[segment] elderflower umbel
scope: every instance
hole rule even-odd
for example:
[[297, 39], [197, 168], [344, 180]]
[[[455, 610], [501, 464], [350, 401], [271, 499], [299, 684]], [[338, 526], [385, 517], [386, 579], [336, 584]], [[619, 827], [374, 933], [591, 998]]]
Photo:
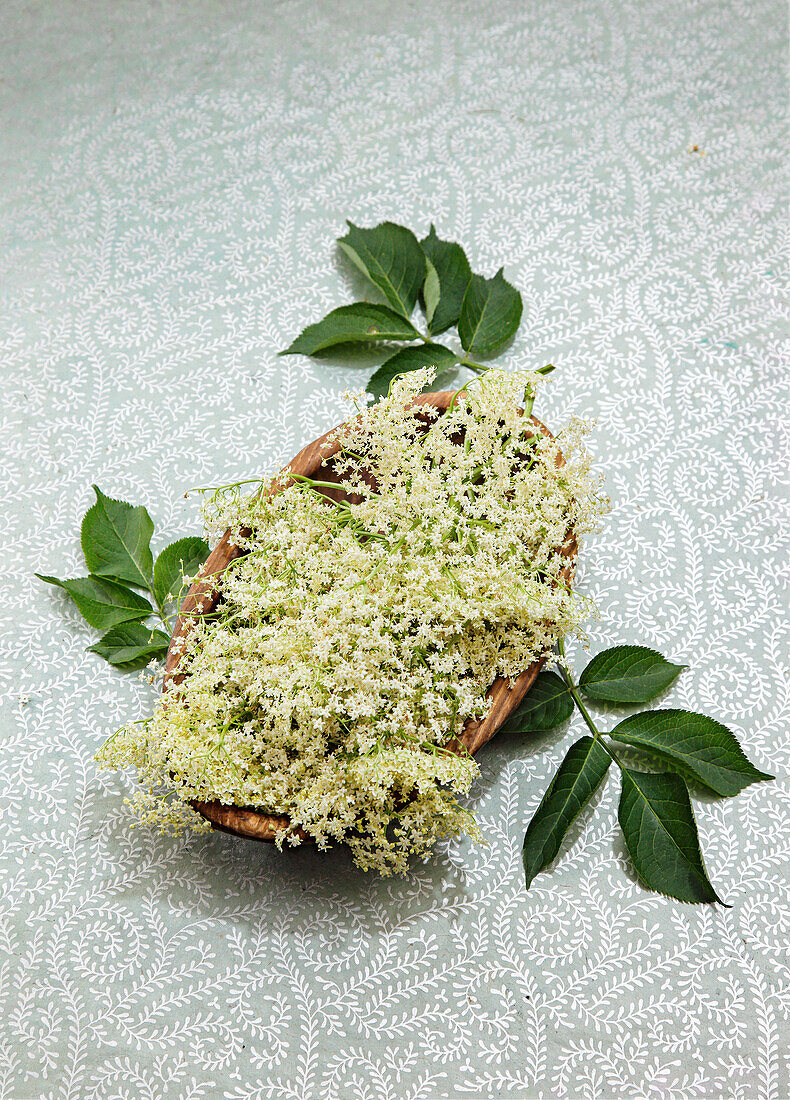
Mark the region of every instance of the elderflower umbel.
[[[98, 754], [103, 765], [135, 767], [147, 792], [135, 801], [141, 819], [178, 829], [192, 799], [211, 800], [286, 815], [322, 848], [343, 840], [360, 868], [402, 873], [411, 854], [426, 855], [438, 837], [480, 836], [473, 817], [460, 803], [478, 770], [473, 758], [443, 748], [469, 720], [487, 713], [487, 689], [498, 676], [514, 678], [580, 623], [585, 606], [559, 578], [565, 561], [558, 552], [571, 528], [577, 538], [594, 528], [607, 507], [581, 441], [585, 426], [574, 420], [554, 439], [534, 433], [518, 406], [541, 378], [533, 374], [489, 372], [467, 386], [444, 415], [411, 401], [434, 376], [425, 369], [396, 380], [389, 395], [332, 434], [341, 449], [330, 461], [351, 499], [339, 504], [327, 499], [313, 480], [290, 481], [288, 470], [245, 497], [236, 488], [217, 492], [206, 507], [207, 522], [214, 532], [228, 527], [246, 555], [235, 560], [218, 580], [221, 601], [214, 616], [198, 617], [184, 644], [179, 669], [186, 679], [165, 691], [149, 721], [120, 730]], [[298, 835], [282, 832], [277, 842], [299, 843]]]

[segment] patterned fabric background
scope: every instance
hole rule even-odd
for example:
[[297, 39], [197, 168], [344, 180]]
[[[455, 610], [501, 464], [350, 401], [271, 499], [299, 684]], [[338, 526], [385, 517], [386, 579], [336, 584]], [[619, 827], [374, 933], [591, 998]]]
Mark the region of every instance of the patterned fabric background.
[[[5, 1], [0, 42], [3, 523], [6, 539], [2, 625], [0, 1093], [3, 1097], [429, 1100], [435, 1097], [784, 1097], [788, 1096], [788, 707], [782, 664], [788, 640], [778, 573], [784, 556], [781, 324], [786, 10], [779, 2], [444, 2], [156, 3]], [[475, 268], [491, 275], [501, 262], [524, 296], [524, 325], [505, 363], [559, 366], [537, 411], [552, 426], [573, 411], [598, 418], [593, 443], [615, 507], [605, 532], [586, 548], [580, 585], [601, 607], [592, 649], [619, 641], [645, 642], [690, 665], [666, 702], [707, 712], [731, 725], [757, 763], [780, 777], [727, 801], [696, 801], [710, 873], [732, 909], [686, 906], [651, 895], [634, 882], [615, 828], [617, 784], [612, 781], [564, 847], [559, 863], [525, 894], [519, 856], [524, 827], [580, 723], [549, 736], [496, 739], [479, 757], [483, 773], [473, 796], [489, 845], [449, 844], [402, 881], [358, 874], [343, 853], [286, 855], [222, 835], [173, 841], [128, 828], [129, 779], [95, 772], [91, 756], [106, 733], [151, 707], [152, 689], [84, 651], [97, 638], [64, 599], [31, 574], [81, 575], [78, 529], [95, 481], [107, 492], [150, 506], [158, 544], [199, 529], [198, 504], [183, 491], [271, 470], [343, 416], [342, 390], [365, 383], [366, 368], [275, 357], [302, 326], [350, 297], [353, 280], [332, 244], [347, 217], [366, 225], [387, 217], [464, 242]]]

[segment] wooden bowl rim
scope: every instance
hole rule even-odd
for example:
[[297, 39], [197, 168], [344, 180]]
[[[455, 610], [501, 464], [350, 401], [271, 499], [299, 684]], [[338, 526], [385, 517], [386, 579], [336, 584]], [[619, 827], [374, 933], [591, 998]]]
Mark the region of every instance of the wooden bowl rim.
[[[231, 531], [227, 530], [205, 562], [202, 571], [204, 578], [195, 581], [182, 602], [166, 657], [163, 691], [172, 681], [179, 682], [182, 678], [177, 671], [181, 649], [173, 644], [191, 631], [196, 617], [213, 610], [217, 603], [217, 593], [211, 581], [235, 559], [244, 554], [231, 541]], [[474, 753], [498, 731], [533, 684], [546, 660], [546, 654], [521, 673], [511, 684], [500, 676], [487, 692], [493, 704], [484, 719], [467, 721], [460, 742], [455, 740], [448, 745], [453, 751]], [[304, 841], [311, 838], [300, 829], [289, 830], [288, 816], [269, 814], [253, 809], [225, 805], [217, 801], [195, 801], [190, 804], [217, 829], [247, 839], [273, 842], [279, 833], [290, 831]], [[340, 444], [329, 439], [342, 423], [306, 445], [286, 466], [291, 472], [310, 476], [339, 450]], [[433, 391], [416, 396], [413, 404], [434, 406], [443, 415], [458, 391]], [[571, 584], [577, 553], [577, 539], [570, 529], [559, 552], [569, 560], [560, 575], [566, 584]], [[554, 438], [548, 428], [533, 415], [529, 420], [542, 435]], [[285, 482], [275, 491], [280, 492], [289, 483]]]

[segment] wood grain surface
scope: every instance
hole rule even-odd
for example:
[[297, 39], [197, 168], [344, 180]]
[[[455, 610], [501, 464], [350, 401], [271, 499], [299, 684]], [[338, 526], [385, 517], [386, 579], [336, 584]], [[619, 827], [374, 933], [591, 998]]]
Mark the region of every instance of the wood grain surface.
[[[175, 643], [190, 632], [198, 616], [214, 611], [219, 601], [215, 578], [234, 560], [245, 553], [231, 542], [231, 533], [227, 531], [207, 559], [202, 571], [204, 577], [194, 583], [182, 603], [166, 659], [165, 686], [171, 682], [179, 683], [183, 678], [178, 670], [180, 650]], [[502, 677], [495, 680], [488, 692], [491, 707], [483, 719], [466, 722], [460, 739], [448, 743], [453, 751], [474, 753], [492, 738], [516, 708], [534, 682], [545, 661], [545, 656], [531, 665], [511, 683]], [[196, 802], [192, 806], [216, 828], [248, 839], [271, 841], [290, 824], [287, 817], [211, 802]], [[336, 441], [326, 447], [331, 431], [304, 447], [287, 466], [292, 472], [330, 482], [339, 481], [330, 461], [341, 446]], [[570, 531], [563, 545], [557, 549], [568, 560], [560, 575], [566, 585], [572, 582], [578, 544]], [[455, 395], [454, 391], [440, 391], [420, 395], [415, 400], [415, 404], [432, 406], [444, 413]], [[338, 501], [345, 496], [343, 490], [322, 489], [323, 494]], [[530, 417], [535, 429], [548, 437], [552, 435], [536, 417]], [[434, 421], [426, 415], [424, 422], [425, 429]], [[294, 830], [303, 839], [310, 839], [300, 830]]]

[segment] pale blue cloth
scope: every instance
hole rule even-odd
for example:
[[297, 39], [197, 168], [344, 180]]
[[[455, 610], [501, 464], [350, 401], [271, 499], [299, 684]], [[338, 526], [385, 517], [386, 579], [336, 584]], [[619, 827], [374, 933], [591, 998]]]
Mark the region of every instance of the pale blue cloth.
[[[6, 597], [3, 602], [2, 874], [0, 1096], [409, 1100], [439, 1097], [787, 1097], [787, 768], [786, 639], [778, 574], [785, 549], [780, 482], [788, 461], [780, 441], [783, 189], [786, 11], [781, 3], [383, 3], [24, 3], [5, 3], [0, 37], [2, 388]], [[175, 842], [129, 828], [129, 778], [96, 774], [91, 756], [106, 733], [150, 708], [154, 690], [84, 652], [97, 638], [61, 595], [31, 574], [80, 575], [78, 524], [92, 497], [90, 484], [149, 507], [157, 523], [156, 546], [199, 529], [198, 506], [183, 491], [271, 470], [343, 416], [342, 390], [363, 384], [368, 368], [275, 357], [298, 331], [359, 288], [333, 245], [346, 217], [367, 226], [386, 217], [463, 242], [475, 268], [490, 275], [502, 264], [524, 296], [524, 325], [503, 364], [559, 367], [535, 411], [554, 427], [572, 412], [598, 417], [592, 441], [615, 507], [604, 532], [585, 551], [579, 587], [597, 600], [603, 618], [591, 628], [593, 650], [620, 640], [645, 643], [690, 666], [666, 700], [730, 723], [755, 761], [780, 777], [729, 801], [696, 801], [709, 872], [732, 909], [683, 906], [648, 893], [633, 881], [617, 831], [614, 777], [564, 848], [558, 863], [525, 894], [519, 854], [525, 826], [580, 723], [542, 738], [501, 737], [479, 755], [483, 775], [473, 797], [489, 846], [446, 846], [405, 880], [377, 880], [354, 871], [344, 854], [280, 853], [221, 835]]]

